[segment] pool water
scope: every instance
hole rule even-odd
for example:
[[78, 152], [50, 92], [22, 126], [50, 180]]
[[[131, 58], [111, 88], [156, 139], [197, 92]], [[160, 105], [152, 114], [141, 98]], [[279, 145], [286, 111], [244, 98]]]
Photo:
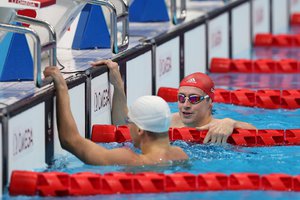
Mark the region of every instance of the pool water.
[[[38, 169], [38, 171], [59, 171], [66, 172], [71, 174], [76, 172], [89, 171], [101, 174], [114, 171], [129, 172], [134, 173], [148, 171], [162, 172], [167, 174], [177, 172], [187, 172], [197, 174], [211, 172], [219, 172], [227, 174], [242, 172], [251, 172], [260, 174], [281, 173], [296, 175], [300, 173], [300, 146], [285, 146], [263, 147], [241, 147], [229, 145], [220, 145], [208, 144], [204, 145], [188, 143], [183, 141], [176, 141], [172, 144], [181, 147], [191, 157], [187, 163], [174, 164], [169, 166], [140, 166], [136, 167], [120, 166], [93, 166], [84, 164], [74, 156], [70, 154], [66, 156], [57, 156], [52, 166], [47, 169]], [[294, 110], [269, 110], [265, 109], [244, 107], [218, 103], [214, 103], [214, 117], [219, 118], [230, 117], [235, 119], [249, 122], [261, 129], [286, 129], [299, 128], [300, 109]], [[158, 200], [171, 199], [234, 199], [251, 199], [255, 198], [274, 199], [283, 199], [300, 198], [300, 194], [295, 192], [257, 191], [225, 191], [221, 192], [201, 192], [150, 194], [99, 195], [97, 198], [113, 199], [154, 199]], [[110, 143], [106, 144], [99, 144], [109, 149], [126, 146], [132, 149], [136, 152], [140, 152], [140, 150], [135, 148], [131, 143]], [[172, 112], [177, 112], [177, 103], [169, 103]], [[78, 197], [81, 199], [92, 199], [96, 197]], [[66, 199], [76, 199], [77, 197], [69, 197]], [[24, 199], [29, 197], [18, 197]]]

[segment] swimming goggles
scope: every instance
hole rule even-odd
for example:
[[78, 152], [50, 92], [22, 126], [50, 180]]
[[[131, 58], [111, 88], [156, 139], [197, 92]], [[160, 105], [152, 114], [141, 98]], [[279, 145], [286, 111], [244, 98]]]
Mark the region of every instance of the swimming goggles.
[[187, 98], [188, 100], [191, 104], [197, 104], [204, 100], [205, 99], [210, 97], [207, 95], [203, 96], [197, 95], [192, 95], [186, 96], [183, 94], [178, 94], [178, 102], [181, 103], [185, 103]]

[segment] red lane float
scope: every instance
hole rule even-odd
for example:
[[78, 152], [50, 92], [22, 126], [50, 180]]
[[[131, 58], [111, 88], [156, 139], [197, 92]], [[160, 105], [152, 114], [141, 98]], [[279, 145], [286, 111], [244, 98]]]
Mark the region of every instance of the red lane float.
[[210, 68], [210, 72], [213, 73], [299, 73], [300, 71], [299, 61], [298, 61], [294, 59], [283, 59], [279, 60], [265, 59], [250, 60], [246, 59], [237, 59], [219, 58], [215, 57], [217, 58], [212, 58]]
[[285, 174], [270, 174], [268, 175], [264, 175], [261, 177], [261, 181], [262, 189], [265, 190], [269, 190], [286, 191], [292, 191], [293, 189], [293, 177], [289, 175]]
[[289, 34], [280, 34], [276, 35], [272, 34], [267, 34], [263, 33], [261, 34], [257, 34], [255, 37], [254, 42], [254, 46], [257, 47], [298, 47], [300, 43], [299, 42], [299, 35]]
[[300, 145], [300, 129], [291, 129], [289, 130], [285, 130], [285, 137], [284, 139], [285, 145]]
[[256, 95], [256, 106], [260, 108], [275, 109], [279, 109], [281, 106], [280, 98], [281, 94], [281, 91], [279, 90], [257, 90]]
[[65, 196], [70, 195], [69, 185], [70, 180], [69, 178], [69, 174], [61, 172], [47, 172], [43, 173], [39, 173], [37, 185], [37, 191], [40, 196]]
[[102, 189], [101, 193], [103, 194], [107, 194], [126, 193], [133, 193], [133, 177], [131, 173], [115, 172], [110, 172], [112, 173], [107, 173], [102, 176]]
[[293, 13], [290, 18], [290, 24], [295, 26], [296, 25], [300, 25], [300, 13]]
[[226, 174], [220, 173], [207, 173], [205, 174], [200, 174], [197, 176], [198, 190], [199, 191], [214, 191], [227, 190], [228, 188], [228, 178]]
[[[256, 130], [238, 129], [234, 129], [232, 135], [228, 138], [227, 142], [233, 145], [253, 147], [254, 146], [264, 146], [287, 145], [300, 145], [300, 129], [274, 130], [275, 129]], [[197, 143], [202, 144], [205, 137], [207, 133], [207, 130], [198, 130], [194, 128], [185, 127], [181, 128], [169, 128], [169, 135], [170, 141], [183, 140], [183, 141]], [[107, 135], [106, 133], [102, 134], [102, 132], [93, 132], [92, 141], [97, 142], [101, 141], [120, 142], [131, 141], [129, 130], [127, 126], [122, 126], [126, 133], [126, 140], [121, 140], [116, 137], [112, 141], [110, 136], [107, 137], [110, 139], [106, 139]], [[108, 125], [94, 125], [95, 129], [92, 130], [101, 130], [101, 126], [106, 127]], [[109, 125], [115, 128], [116, 132], [110, 134], [115, 135], [120, 130], [113, 125]], [[94, 137], [98, 140], [93, 140]], [[125, 138], [123, 135], [122, 138]]]
[[13, 171], [11, 175], [11, 180], [9, 190], [10, 195], [20, 195], [20, 194], [29, 196], [33, 196], [37, 194], [37, 184], [39, 172], [23, 171], [19, 170], [17, 171]]
[[124, 142], [131, 141], [130, 132], [128, 127], [126, 126], [119, 126], [117, 127], [113, 125], [95, 125], [92, 127], [92, 131], [91, 140], [95, 142], [109, 143], [110, 142], [120, 142], [118, 143]]
[[168, 192], [176, 192], [191, 191], [195, 191], [197, 188], [197, 184], [196, 186], [197, 180], [196, 182], [196, 177], [194, 174], [183, 172], [177, 172], [179, 173], [170, 174], [166, 174], [165, 185], [165, 191]]
[[233, 145], [246, 146], [250, 147], [255, 146], [256, 146], [257, 142], [257, 130], [253, 130], [239, 129], [234, 129], [233, 133], [232, 134], [227, 140], [228, 143]]
[[159, 193], [165, 191], [165, 180], [166, 178], [164, 174], [162, 173], [148, 172], [144, 172], [142, 173], [138, 173], [134, 176], [133, 181], [134, 192], [137, 193]]
[[235, 174], [231, 174], [229, 177], [229, 188], [227, 189], [234, 190], [259, 190], [260, 188], [260, 177], [258, 174], [252, 173], [237, 173]]
[[231, 91], [230, 96], [231, 94], [231, 103], [237, 105], [245, 106], [254, 107], [256, 102], [256, 92], [248, 89], [237, 89], [239, 90]]
[[78, 173], [70, 175], [70, 188], [69, 186], [70, 191], [70, 195], [74, 196], [93, 195], [101, 194], [101, 175], [89, 172], [82, 172]]
[[[167, 174], [152, 172], [137, 173], [137, 174], [118, 172], [114, 172], [103, 174], [99, 174], [88, 172], [83, 172], [75, 174], [68, 174], [60, 172], [43, 172], [21, 171], [16, 170], [12, 172], [9, 188], [9, 194], [13, 196], [20, 195], [64, 196], [71, 195], [81, 196], [86, 195], [109, 194], [117, 194], [150, 193], [173, 192], [200, 191], [212, 191], [235, 190], [265, 190], [288, 191], [292, 191], [296, 192], [300, 191], [300, 175], [293, 176], [286, 174], [277, 173], [260, 175], [255, 173], [233, 173], [228, 175], [221, 173], [214, 173], [214, 172], [195, 175], [190, 173], [181, 172], [179, 173]], [[44, 194], [45, 186], [42, 194], [40, 191], [41, 183], [37, 182], [37, 177], [43, 177], [43, 182], [47, 182], [47, 190]]]
[[227, 58], [213, 58], [211, 61], [210, 68], [210, 72], [214, 73], [216, 72], [221, 73], [230, 72], [232, 68], [232, 63], [231, 59]]
[[[246, 89], [229, 90], [221, 89], [215, 89], [215, 96], [214, 101], [218, 103], [224, 103], [237, 105], [244, 106], [256, 107], [270, 109], [277, 109], [281, 108], [286, 109], [296, 109], [300, 108], [300, 90], [293, 89], [291, 90], [257, 90], [257, 91]], [[170, 96], [174, 96], [171, 102], [176, 102], [175, 95], [176, 97], [179, 89], [172, 88], [174, 93], [168, 93], [165, 95], [164, 91], [166, 90], [170, 91], [169, 88], [163, 87], [159, 88], [160, 93], [157, 95], [169, 102]]]

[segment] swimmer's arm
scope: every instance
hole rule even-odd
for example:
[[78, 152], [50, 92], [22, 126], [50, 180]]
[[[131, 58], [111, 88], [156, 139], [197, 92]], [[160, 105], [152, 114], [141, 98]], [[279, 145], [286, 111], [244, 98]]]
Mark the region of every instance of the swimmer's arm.
[[123, 83], [122, 84], [121, 82], [122, 86], [114, 86], [114, 90], [112, 108], [112, 123], [115, 125], [121, 125], [126, 124], [125, 118], [126, 120], [128, 111], [127, 105], [127, 102], [124, 90]]
[[76, 156], [86, 164], [99, 165], [110, 165], [121, 164], [123, 165], [130, 164], [132, 160], [136, 157], [134, 153], [128, 149], [122, 148], [110, 150], [100, 146], [93, 142], [88, 139], [84, 138], [80, 135], [78, 130], [70, 108], [69, 97], [66, 84], [65, 86], [57, 90], [57, 113], [58, 127], [59, 137], [62, 148], [70, 152]]
[[225, 118], [224, 120], [228, 121], [229, 124], [233, 124], [231, 125], [235, 128], [246, 129], [256, 129], [256, 127], [249, 123], [240, 121], [237, 121], [230, 118]]
[[127, 105], [127, 101], [124, 89], [124, 84], [120, 73], [118, 67], [119, 69], [118, 63], [114, 62], [110, 60], [102, 60], [91, 63], [94, 66], [102, 65], [106, 65], [108, 67], [109, 71], [109, 79], [110, 83], [114, 86], [113, 100], [112, 105], [112, 114], [111, 112], [112, 118], [112, 123], [115, 125], [121, 125], [126, 124], [125, 120], [127, 116], [128, 110]]
[[66, 83], [60, 72], [57, 67], [47, 67], [44, 72], [46, 78], [50, 76], [53, 78], [56, 91], [56, 102], [57, 110], [56, 108], [58, 132], [60, 143], [62, 148], [70, 152], [76, 156], [84, 162], [88, 164], [102, 165], [125, 164], [130, 164], [137, 159], [138, 159], [138, 155], [129, 150], [124, 148], [118, 149], [109, 150], [96, 144], [88, 139], [81, 137], [77, 128], [77, 126], [72, 114], [70, 106], [70, 100], [68, 92], [68, 88]]
[[137, 164], [139, 160], [139, 156], [133, 152], [129, 149], [123, 148], [117, 148], [109, 150], [89, 140], [78, 135], [78, 137], [73, 144], [69, 150], [71, 152], [75, 155], [82, 161], [87, 164], [94, 165], [135, 165]]

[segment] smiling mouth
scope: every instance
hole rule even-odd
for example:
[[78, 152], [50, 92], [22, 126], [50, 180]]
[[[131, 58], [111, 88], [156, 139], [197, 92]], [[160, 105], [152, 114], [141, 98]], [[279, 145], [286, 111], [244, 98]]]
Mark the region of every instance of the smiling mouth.
[[187, 112], [182, 112], [182, 113], [184, 117], [188, 117], [192, 116], [193, 113]]

